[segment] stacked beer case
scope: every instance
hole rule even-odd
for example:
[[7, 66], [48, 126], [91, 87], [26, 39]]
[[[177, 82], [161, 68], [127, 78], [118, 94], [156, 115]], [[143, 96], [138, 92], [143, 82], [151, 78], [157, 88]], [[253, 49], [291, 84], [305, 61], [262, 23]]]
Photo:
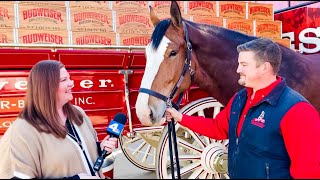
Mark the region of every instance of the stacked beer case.
[[63, 45], [69, 43], [68, 36], [69, 38], [68, 32], [69, 28], [68, 27], [66, 5], [65, 1], [17, 1], [15, 4], [15, 37], [16, 43], [23, 44], [56, 44]]
[[127, 46], [142, 46], [147, 45], [150, 41], [150, 37], [153, 30], [153, 26], [151, 21], [149, 17], [149, 8], [148, 10], [149, 2], [147, 1], [112, 1], [110, 4], [110, 8], [115, 12], [114, 17], [115, 33], [116, 31], [118, 41], [118, 45]]
[[[87, 45], [106, 45], [143, 46], [149, 43], [154, 28], [149, 16], [149, 6], [151, 6], [157, 16], [161, 19], [170, 18], [170, 1], [0, 1], [0, 43], [39, 44]], [[282, 39], [282, 22], [274, 20], [273, 4], [256, 3], [248, 1], [178, 1], [183, 18], [191, 21], [219, 26], [253, 36], [270, 38], [290, 48], [290, 43], [289, 39]]]
[[282, 21], [274, 21], [274, 13], [273, 4], [256, 3], [248, 1], [187, 1], [186, 4], [187, 8], [185, 9], [187, 10], [186, 14], [190, 15], [190, 19], [195, 22], [211, 24], [240, 32], [251, 36], [271, 38], [273, 40], [286, 46], [286, 47], [290, 47], [290, 39], [282, 39]]
[[15, 2], [9, 1], [3, 1], [1, 2], [0, 3], [0, 43], [15, 43], [15, 37], [14, 39], [15, 29]]
[[68, 1], [69, 5], [68, 6], [69, 8], [67, 12], [69, 12], [71, 36], [70, 40], [72, 45], [117, 45], [116, 36], [114, 29], [113, 17], [113, 13], [109, 6], [109, 1]]

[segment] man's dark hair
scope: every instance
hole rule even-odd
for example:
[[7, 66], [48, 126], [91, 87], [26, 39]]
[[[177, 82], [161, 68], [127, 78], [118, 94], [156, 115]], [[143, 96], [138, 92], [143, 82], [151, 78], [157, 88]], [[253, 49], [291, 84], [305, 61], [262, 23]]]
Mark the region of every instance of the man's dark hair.
[[263, 63], [265, 62], [269, 62], [273, 68], [274, 74], [277, 74], [279, 71], [282, 57], [281, 52], [281, 50], [278, 44], [270, 39], [266, 38], [258, 38], [253, 40], [237, 46], [237, 50], [238, 52], [239, 53], [243, 51], [251, 51], [255, 53], [255, 56], [257, 61], [257, 65], [259, 66]]

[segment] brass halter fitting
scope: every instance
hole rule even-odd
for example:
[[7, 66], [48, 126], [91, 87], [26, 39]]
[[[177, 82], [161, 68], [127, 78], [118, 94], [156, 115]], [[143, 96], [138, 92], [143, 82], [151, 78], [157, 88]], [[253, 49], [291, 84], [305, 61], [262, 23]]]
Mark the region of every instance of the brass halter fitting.
[[172, 102], [170, 98], [168, 98], [166, 102], [167, 109], [168, 108], [172, 108]]
[[188, 69], [189, 69], [191, 77], [193, 77], [194, 73], [194, 71], [191, 66], [191, 61], [190, 61]]

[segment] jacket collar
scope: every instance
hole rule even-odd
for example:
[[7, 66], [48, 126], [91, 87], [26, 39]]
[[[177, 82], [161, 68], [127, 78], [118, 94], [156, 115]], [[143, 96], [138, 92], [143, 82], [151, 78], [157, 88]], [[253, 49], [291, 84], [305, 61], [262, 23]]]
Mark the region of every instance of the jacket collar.
[[258, 103], [259, 104], [263, 102], [266, 102], [273, 106], [276, 106], [279, 100], [281, 95], [287, 86], [285, 78], [282, 77], [281, 82], [275, 87], [274, 88], [269, 94]]

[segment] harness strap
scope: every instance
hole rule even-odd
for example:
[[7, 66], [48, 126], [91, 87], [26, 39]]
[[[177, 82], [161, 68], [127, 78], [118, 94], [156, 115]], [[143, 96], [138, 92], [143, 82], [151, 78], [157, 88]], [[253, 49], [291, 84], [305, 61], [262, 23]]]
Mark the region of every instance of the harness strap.
[[[191, 56], [192, 46], [189, 40], [189, 36], [187, 28], [185, 23], [183, 22], [182, 22], [185, 34], [185, 39], [187, 44], [186, 57], [185, 64], [182, 71], [179, 79], [171, 93], [169, 97], [171, 99], [172, 99], [174, 95], [175, 95], [183, 80], [187, 71], [190, 67], [191, 60]], [[193, 79], [193, 74], [191, 74], [191, 79]]]
[[151, 95], [160, 99], [166, 102], [167, 102], [168, 99], [169, 98], [157, 92], [144, 88], [140, 88], [139, 90], [139, 94], [140, 92], [145, 93]]
[[157, 92], [153, 91], [149, 89], [144, 88], [140, 88], [139, 91], [139, 93], [145, 93], [151, 95], [160, 99], [167, 103], [170, 103], [172, 106], [173, 107], [177, 110], [179, 109], [179, 106], [176, 104], [180, 104], [181, 101], [183, 96], [183, 93], [180, 93], [178, 101], [178, 103], [175, 103], [171, 101], [172, 100], [167, 97]]

